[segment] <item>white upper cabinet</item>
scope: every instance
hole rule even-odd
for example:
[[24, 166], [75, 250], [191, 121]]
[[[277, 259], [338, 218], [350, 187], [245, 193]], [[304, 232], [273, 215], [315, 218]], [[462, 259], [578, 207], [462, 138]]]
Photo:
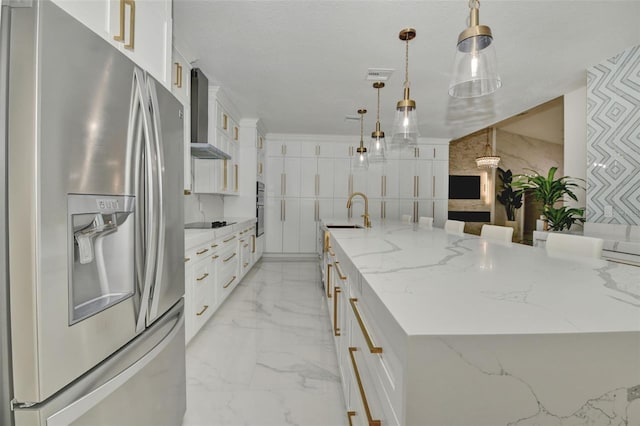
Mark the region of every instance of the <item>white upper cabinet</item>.
[[165, 86], [171, 88], [172, 27], [172, 0], [52, 0], [68, 13], [73, 16], [107, 41], [116, 47]]

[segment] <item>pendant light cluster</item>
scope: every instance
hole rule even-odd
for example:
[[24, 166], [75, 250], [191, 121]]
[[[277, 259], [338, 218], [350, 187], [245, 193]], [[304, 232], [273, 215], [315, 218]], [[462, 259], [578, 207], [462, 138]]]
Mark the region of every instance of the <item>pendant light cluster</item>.
[[[449, 88], [449, 95], [456, 98], [470, 98], [484, 96], [492, 93], [502, 86], [501, 79], [497, 71], [496, 58], [491, 29], [487, 26], [479, 24], [480, 0], [469, 0], [470, 15], [468, 28], [461, 32], [458, 38], [457, 49], [452, 77]], [[416, 37], [416, 29], [406, 28], [399, 32], [399, 39], [405, 42], [405, 78], [403, 86], [403, 98], [397, 102], [392, 138], [389, 148], [395, 150], [407, 146], [416, 145], [419, 134], [417, 121], [416, 102], [410, 98], [409, 63], [409, 42]], [[361, 134], [360, 145], [356, 150], [358, 157], [354, 167], [360, 169], [368, 169], [369, 162], [378, 163], [386, 161], [387, 149], [384, 133], [381, 129], [380, 120], [380, 89], [386, 85], [382, 82], [377, 82], [372, 85], [378, 92], [377, 117], [375, 130], [372, 134], [369, 152], [363, 143], [363, 116], [367, 110], [360, 109]], [[496, 168], [501, 158], [491, 154], [491, 148], [487, 142], [485, 155], [475, 159], [479, 168]]]

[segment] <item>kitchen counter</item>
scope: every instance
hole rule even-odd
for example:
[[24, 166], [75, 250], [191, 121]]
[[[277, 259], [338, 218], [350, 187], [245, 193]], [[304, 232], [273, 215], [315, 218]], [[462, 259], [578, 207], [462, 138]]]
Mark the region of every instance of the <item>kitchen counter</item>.
[[[491, 241], [469, 234], [450, 234], [439, 228], [423, 229], [415, 225], [385, 220], [369, 229], [330, 229], [332, 249], [345, 270], [355, 271], [349, 277], [349, 285], [355, 285], [374, 337], [386, 347], [373, 365], [393, 366], [394, 358], [402, 368], [389, 377], [388, 398], [395, 414], [373, 413], [391, 424], [452, 426], [509, 425], [640, 424], [640, 271], [637, 267], [596, 259], [549, 256], [543, 248]], [[345, 220], [325, 219], [323, 223], [344, 224]]]
[[238, 231], [246, 226], [256, 222], [256, 218], [240, 217], [229, 217], [215, 220], [226, 221], [227, 223], [234, 222], [234, 224], [214, 229], [185, 229], [185, 249], [193, 247]]

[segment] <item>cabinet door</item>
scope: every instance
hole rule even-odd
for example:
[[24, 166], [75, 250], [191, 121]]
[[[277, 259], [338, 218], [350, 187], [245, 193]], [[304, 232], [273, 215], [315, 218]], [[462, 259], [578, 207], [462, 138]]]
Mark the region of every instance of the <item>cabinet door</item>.
[[213, 193], [218, 192], [215, 183], [216, 167], [221, 162], [212, 160], [194, 158], [192, 162], [194, 178], [193, 179], [193, 193]]
[[359, 170], [355, 169], [357, 170], [352, 170], [351, 177], [351, 193], [356, 192], [362, 192], [366, 194], [367, 192], [368, 181], [370, 176], [370, 170]]
[[299, 156], [302, 157], [315, 157], [319, 156], [319, 147], [318, 143], [312, 142], [302, 142], [298, 145], [300, 145]]
[[282, 189], [283, 189], [283, 195], [287, 197], [294, 197], [300, 195], [301, 187], [300, 185], [301, 181], [301, 171], [300, 166], [301, 162], [300, 158], [288, 157], [284, 157], [283, 166], [284, 177]]
[[416, 164], [416, 172], [417, 178], [416, 183], [417, 187], [416, 190], [416, 194], [417, 198], [421, 199], [429, 199], [433, 198], [433, 189], [434, 183], [432, 171], [432, 160], [417, 159]]
[[318, 158], [317, 166], [318, 182], [318, 197], [325, 198], [329, 198], [333, 197], [334, 185], [334, 160], [330, 158]]
[[399, 160], [399, 167], [398, 192], [399, 198], [408, 199], [416, 197], [416, 179], [415, 160]]
[[366, 180], [366, 185], [365, 194], [369, 197], [374, 197], [379, 198], [383, 196], [383, 164], [376, 164], [374, 165], [370, 165], [367, 175]]
[[[317, 161], [316, 157], [307, 157], [305, 158], [300, 158], [300, 191], [299, 195], [302, 197], [314, 197], [318, 195], [320, 182], [317, 167]], [[287, 158], [287, 161], [292, 159]]]
[[449, 165], [448, 161], [434, 161], [433, 164], [434, 188], [433, 199], [448, 199], [449, 171]]
[[179, 51], [174, 48], [172, 56], [173, 56], [171, 67], [171, 91], [182, 104], [185, 108], [190, 106], [190, 83], [191, 67], [189, 63]]
[[318, 226], [319, 212], [319, 206], [318, 201], [312, 198], [304, 198], [300, 199], [300, 205], [299, 244], [299, 253], [314, 253], [316, 250], [316, 231]]
[[286, 198], [282, 200], [283, 211], [282, 242], [282, 253], [299, 253], [300, 226], [299, 218], [300, 216], [300, 198]]
[[391, 161], [391, 160], [384, 164], [383, 171], [383, 197], [388, 198], [399, 198], [399, 161], [395, 160], [396, 161]]
[[350, 184], [350, 164], [348, 158], [336, 158], [334, 161], [334, 176], [333, 189], [334, 197], [343, 197], [346, 199], [350, 194], [351, 185]]
[[283, 178], [284, 168], [282, 157], [268, 157], [267, 160], [265, 186], [266, 196], [271, 198], [281, 196], [283, 191], [283, 186], [284, 176]]
[[447, 145], [434, 145], [434, 159], [436, 160], [445, 161], [449, 162], [449, 146]]
[[434, 226], [440, 227], [442, 228], [448, 218], [448, 199], [437, 199], [433, 201], [434, 205], [433, 212], [434, 210]]
[[267, 198], [265, 201], [265, 226], [264, 230], [265, 250], [266, 252], [275, 253], [281, 253], [283, 245], [283, 226], [284, 200], [281, 198]]

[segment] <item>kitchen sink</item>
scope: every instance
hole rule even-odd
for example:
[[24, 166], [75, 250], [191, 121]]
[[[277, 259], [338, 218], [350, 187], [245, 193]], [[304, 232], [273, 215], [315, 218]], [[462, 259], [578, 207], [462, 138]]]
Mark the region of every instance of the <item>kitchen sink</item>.
[[329, 229], [364, 229], [364, 226], [360, 225], [350, 224], [336, 224], [334, 225], [327, 225], [325, 226]]

